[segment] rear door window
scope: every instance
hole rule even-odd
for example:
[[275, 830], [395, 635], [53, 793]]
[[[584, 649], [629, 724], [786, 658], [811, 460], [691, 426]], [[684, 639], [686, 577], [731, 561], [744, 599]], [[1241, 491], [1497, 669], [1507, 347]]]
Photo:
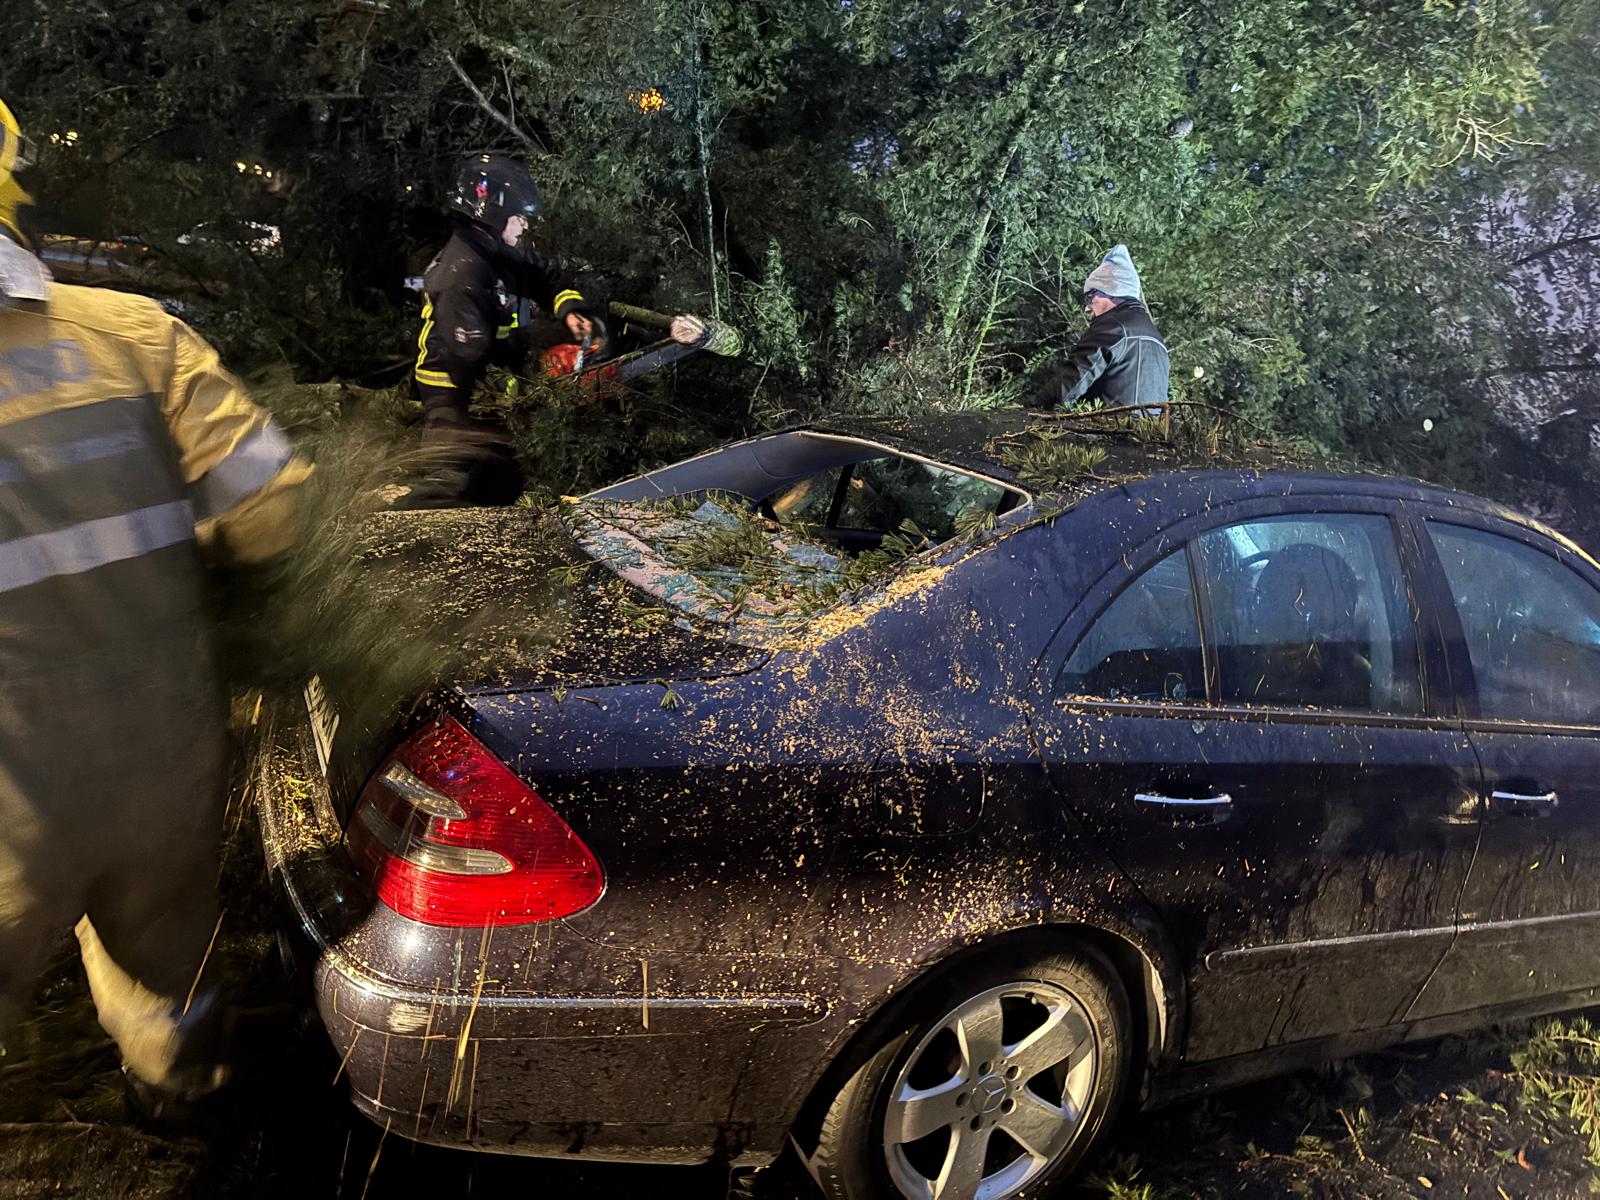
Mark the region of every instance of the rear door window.
[[1218, 700], [1230, 704], [1311, 707], [1396, 714], [1417, 714], [1421, 706], [1417, 643], [1408, 597], [1390, 523], [1383, 516], [1330, 514], [1271, 518], [1236, 524], [1202, 534], [1195, 543], [1211, 606], [1218, 665]]
[[1132, 701], [1205, 702], [1205, 691], [1200, 629], [1187, 556], [1181, 549], [1152, 566], [1127, 587], [1098, 618], [1074, 650], [1056, 684], [1056, 696]]
[[1481, 717], [1556, 724], [1600, 724], [1600, 593], [1569, 567], [1552, 556], [1511, 538], [1467, 527], [1429, 521], [1428, 525], [1463, 627], [1476, 685]]

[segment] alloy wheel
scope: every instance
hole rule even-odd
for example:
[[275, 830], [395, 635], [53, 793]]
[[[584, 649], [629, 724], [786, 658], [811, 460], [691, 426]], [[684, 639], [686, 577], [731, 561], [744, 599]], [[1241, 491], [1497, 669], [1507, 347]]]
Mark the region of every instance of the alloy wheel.
[[1045, 981], [1020, 981], [986, 990], [955, 1007], [918, 1042], [887, 1090], [882, 1142], [890, 1175], [898, 1191], [909, 1200], [1004, 1200], [1048, 1173], [1073, 1142], [1094, 1089], [1099, 1060], [1095, 1033], [1083, 1005], [1065, 988]]

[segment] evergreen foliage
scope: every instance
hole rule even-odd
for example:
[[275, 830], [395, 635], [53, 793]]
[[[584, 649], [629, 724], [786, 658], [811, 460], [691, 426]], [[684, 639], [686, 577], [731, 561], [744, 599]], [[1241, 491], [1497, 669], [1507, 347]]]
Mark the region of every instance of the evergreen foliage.
[[717, 313], [745, 327], [757, 368], [707, 404], [726, 425], [778, 420], [834, 408], [890, 412], [1014, 403], [1033, 372], [1081, 331], [1080, 282], [1111, 242], [1130, 245], [1173, 353], [1175, 391], [1327, 450], [1360, 452], [1434, 475], [1470, 475], [1490, 419], [1483, 379], [1539, 360], [1527, 308], [1512, 302], [1535, 259], [1576, 299], [1592, 273], [1596, 183], [1600, 170], [1600, 0], [1422, 0], [1377, 6], [1346, 0], [1222, 0], [1212, 5], [986, 0], [960, 6], [904, 0], [561, 0], [535, 5], [496, 0], [156, 0], [110, 9], [94, 0], [14, 0], [0, 17], [0, 89], [41, 137], [56, 224], [93, 237], [141, 236], [189, 282], [189, 308], [235, 356], [286, 361], [304, 378], [403, 370], [415, 319], [401, 285], [443, 240], [439, 200], [462, 152], [486, 147], [525, 155], [548, 195], [547, 239], [609, 294], [659, 308]]

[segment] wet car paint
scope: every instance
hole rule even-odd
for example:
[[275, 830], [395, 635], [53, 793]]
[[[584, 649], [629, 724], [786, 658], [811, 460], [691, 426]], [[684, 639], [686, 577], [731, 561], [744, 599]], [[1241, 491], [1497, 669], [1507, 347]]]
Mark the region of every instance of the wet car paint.
[[[1456, 1012], [1480, 994], [1533, 1004], [1556, 995], [1589, 996], [1600, 986], [1600, 825], [1593, 817], [1600, 802], [1600, 730], [1571, 727], [1553, 719], [1547, 724], [1492, 720], [1481, 714], [1459, 617], [1442, 594], [1441, 631], [1447, 644], [1462, 724], [1479, 765], [1483, 823], [1480, 842], [1462, 899], [1452, 948], [1407, 1016], [1426, 1019]], [[1586, 554], [1523, 523], [1504, 523], [1455, 505], [1431, 503], [1410, 506], [1417, 521], [1444, 521], [1510, 537], [1554, 555], [1593, 586], [1600, 586], [1600, 572]], [[1527, 806], [1495, 799], [1495, 793], [1552, 795], [1551, 806]], [[1429, 541], [1419, 530], [1418, 543], [1426, 553]]]
[[[820, 1077], [893, 997], [981, 946], [1014, 936], [1089, 937], [1112, 952], [1144, 1018], [1147, 1100], [1269, 1072], [1299, 1055], [1441, 1031], [1520, 1002], [1524, 1012], [1570, 1001], [1572, 989], [1518, 990], [1467, 962], [1445, 1008], [1421, 1004], [1457, 946], [1457, 898], [1479, 885], [1480, 771], [1433, 633], [1423, 649], [1440, 703], [1409, 722], [1224, 711], [1200, 703], [1141, 713], [1056, 704], [1047, 681], [1116, 584], [1199, 530], [1262, 511], [1401, 510], [1444, 495], [1397, 481], [1217, 472], [1163, 474], [1082, 499], [1074, 509], [951, 551], [920, 582], [869, 600], [822, 635], [731, 672], [568, 686], [537, 676], [456, 687], [446, 704], [567, 820], [606, 866], [607, 894], [587, 912], [544, 925], [467, 932], [423, 927], [363, 901], [340, 858], [335, 801], [323, 794], [317, 852], [279, 852], [274, 861], [319, 949], [317, 1001], [359, 1107], [405, 1136], [495, 1149], [657, 1161], [766, 1160], [777, 1152]], [[1127, 811], [1131, 792], [1177, 775], [1230, 790], [1239, 812], [1215, 828], [1156, 826]], [[277, 735], [297, 779], [309, 770], [293, 719]], [[287, 788], [263, 781], [263, 800], [281, 825]], [[1491, 505], [1457, 497], [1492, 523], [1506, 518]]]

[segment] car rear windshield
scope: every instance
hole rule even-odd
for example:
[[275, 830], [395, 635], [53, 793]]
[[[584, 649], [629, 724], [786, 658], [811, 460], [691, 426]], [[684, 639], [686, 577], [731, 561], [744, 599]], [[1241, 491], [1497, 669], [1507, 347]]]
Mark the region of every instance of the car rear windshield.
[[987, 529], [1028, 501], [1026, 494], [990, 478], [861, 440], [794, 432], [746, 442], [586, 496], [570, 509], [568, 524], [580, 545], [592, 556], [640, 588], [691, 615], [749, 628], [787, 629], [826, 608], [846, 592], [879, 581], [933, 549], [963, 535]]

